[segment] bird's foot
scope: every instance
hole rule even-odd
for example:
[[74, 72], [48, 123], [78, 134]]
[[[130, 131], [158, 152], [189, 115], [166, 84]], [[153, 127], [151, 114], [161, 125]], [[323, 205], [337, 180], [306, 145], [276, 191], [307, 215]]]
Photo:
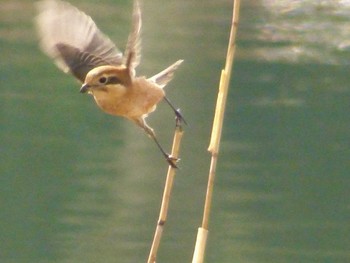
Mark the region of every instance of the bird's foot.
[[176, 124], [177, 127], [181, 127], [181, 125], [183, 122], [186, 126], [187, 124], [187, 123], [182, 115], [180, 111], [180, 109], [176, 109], [175, 111], [174, 109]]
[[177, 162], [181, 159], [173, 157], [172, 155], [166, 154], [165, 157], [167, 161], [171, 167], [177, 169], [175, 168], [179, 168], [177, 166]]

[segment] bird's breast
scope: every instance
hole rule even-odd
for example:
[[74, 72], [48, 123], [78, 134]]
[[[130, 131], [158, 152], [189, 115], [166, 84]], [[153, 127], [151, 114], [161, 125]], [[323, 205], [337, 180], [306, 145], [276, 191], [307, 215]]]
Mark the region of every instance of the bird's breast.
[[165, 96], [163, 89], [143, 77], [135, 78], [131, 86], [125, 87], [122, 85], [116, 85], [110, 86], [106, 89], [93, 91], [93, 96], [98, 106], [105, 112], [113, 115], [122, 116], [131, 119], [139, 118], [153, 111], [158, 103]]

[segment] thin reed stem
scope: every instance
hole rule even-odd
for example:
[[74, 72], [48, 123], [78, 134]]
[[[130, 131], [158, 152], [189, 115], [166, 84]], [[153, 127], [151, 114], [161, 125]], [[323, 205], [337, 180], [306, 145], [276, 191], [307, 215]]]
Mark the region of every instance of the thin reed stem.
[[[170, 199], [174, 179], [176, 170], [174, 166], [169, 165], [163, 195], [160, 212], [159, 217], [157, 224], [155, 233], [148, 259], [147, 263], [155, 263], [160, 243], [167, 217]], [[183, 131], [182, 130], [181, 125], [176, 125], [171, 154], [171, 158], [177, 159], [180, 147], [181, 140], [183, 135]]]
[[201, 263], [204, 261], [204, 257], [207, 239], [210, 214], [215, 177], [220, 144], [227, 97], [235, 52], [235, 42], [239, 18], [240, 0], [234, 0], [232, 22], [230, 36], [227, 53], [225, 67], [221, 72], [221, 76], [217, 100], [214, 120], [213, 122], [211, 138], [208, 150], [211, 154], [211, 162], [209, 172], [208, 182], [206, 195], [203, 215], [202, 224], [198, 230], [196, 243], [192, 263]]

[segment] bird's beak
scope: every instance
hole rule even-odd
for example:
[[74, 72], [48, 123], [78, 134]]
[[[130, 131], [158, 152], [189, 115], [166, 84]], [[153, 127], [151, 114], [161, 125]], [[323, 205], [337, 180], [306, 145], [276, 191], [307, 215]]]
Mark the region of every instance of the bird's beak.
[[87, 84], [83, 84], [81, 88], [80, 89], [80, 93], [87, 93], [91, 87]]

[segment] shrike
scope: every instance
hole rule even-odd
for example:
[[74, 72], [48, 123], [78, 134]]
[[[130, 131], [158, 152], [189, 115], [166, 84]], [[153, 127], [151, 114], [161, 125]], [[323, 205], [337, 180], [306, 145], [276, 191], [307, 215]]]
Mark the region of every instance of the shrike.
[[136, 76], [135, 69], [139, 65], [141, 54], [141, 13], [139, 3], [135, 0], [132, 17], [132, 28], [129, 36], [124, 54], [116, 47], [110, 39], [99, 30], [93, 20], [87, 15], [70, 4], [65, 2], [52, 0], [45, 0], [37, 4], [39, 14], [36, 19], [36, 23], [40, 40], [40, 45], [43, 51], [50, 57], [54, 59], [57, 66], [65, 72], [70, 73], [78, 79], [82, 84], [80, 92], [91, 94], [99, 107], [106, 113], [124, 117], [132, 121], [142, 128], [155, 142], [171, 166], [176, 167], [177, 160], [165, 152], [158, 141], [154, 131], [145, 121], [146, 116], [155, 110], [158, 103], [164, 98], [174, 111], [178, 119], [183, 120], [180, 113], [170, 102], [166, 97], [163, 89], [172, 78], [175, 71], [184, 60], [179, 60], [159, 73], [150, 78]]

